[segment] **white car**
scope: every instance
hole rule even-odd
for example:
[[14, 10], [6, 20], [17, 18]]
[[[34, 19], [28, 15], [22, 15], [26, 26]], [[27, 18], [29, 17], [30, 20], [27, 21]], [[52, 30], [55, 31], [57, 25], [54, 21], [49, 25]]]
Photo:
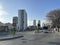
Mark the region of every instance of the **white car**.
[[46, 30], [44, 30], [44, 33], [50, 33], [52, 31]]

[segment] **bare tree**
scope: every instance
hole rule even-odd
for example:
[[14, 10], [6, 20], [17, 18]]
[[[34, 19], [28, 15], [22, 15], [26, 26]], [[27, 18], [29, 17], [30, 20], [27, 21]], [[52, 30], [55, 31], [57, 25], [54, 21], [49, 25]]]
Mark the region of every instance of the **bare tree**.
[[55, 10], [51, 11], [47, 14], [47, 19], [52, 22], [52, 26], [54, 27], [58, 27], [58, 31], [59, 33], [60, 21], [60, 9]]

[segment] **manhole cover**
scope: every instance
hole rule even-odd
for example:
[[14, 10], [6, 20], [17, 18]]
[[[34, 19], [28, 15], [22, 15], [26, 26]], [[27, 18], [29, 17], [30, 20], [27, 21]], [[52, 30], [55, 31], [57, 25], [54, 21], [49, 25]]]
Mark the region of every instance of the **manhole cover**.
[[27, 41], [22, 41], [22, 43], [27, 43]]

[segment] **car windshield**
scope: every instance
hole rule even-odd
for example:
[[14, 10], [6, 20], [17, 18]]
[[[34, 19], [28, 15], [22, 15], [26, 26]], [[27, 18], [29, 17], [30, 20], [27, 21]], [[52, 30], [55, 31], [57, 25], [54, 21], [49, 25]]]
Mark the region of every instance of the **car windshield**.
[[60, 45], [60, 0], [0, 0], [0, 45]]

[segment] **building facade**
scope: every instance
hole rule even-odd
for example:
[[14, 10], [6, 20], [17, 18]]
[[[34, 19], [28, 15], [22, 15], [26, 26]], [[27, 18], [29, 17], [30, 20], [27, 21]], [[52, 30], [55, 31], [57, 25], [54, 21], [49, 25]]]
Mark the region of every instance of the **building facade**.
[[17, 29], [18, 19], [18, 17], [16, 16], [14, 17], [13, 18], [13, 26], [16, 30]]
[[16, 23], [17, 25], [18, 21], [18, 17], [16, 16], [14, 17], [13, 18], [13, 23]]
[[0, 32], [5, 32], [9, 31], [8, 28], [8, 26], [0, 26]]
[[9, 30], [13, 29], [13, 25], [10, 23], [5, 23], [5, 25], [6, 27], [7, 25]]
[[4, 32], [9, 31], [8, 28], [9, 27], [4, 24], [5, 23], [0, 22], [0, 32]]
[[5, 26], [5, 24], [1, 22], [0, 21], [0, 26]]
[[25, 10], [18, 10], [18, 30], [25, 30], [27, 27], [27, 14]]
[[33, 26], [36, 26], [36, 20], [33, 20]]

